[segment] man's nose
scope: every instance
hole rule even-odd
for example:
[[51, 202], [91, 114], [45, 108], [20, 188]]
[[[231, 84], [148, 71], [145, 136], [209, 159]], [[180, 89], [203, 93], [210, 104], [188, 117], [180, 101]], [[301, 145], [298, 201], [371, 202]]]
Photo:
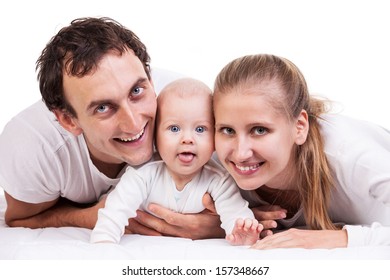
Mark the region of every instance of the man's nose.
[[139, 130], [141, 129], [136, 126], [138, 126], [137, 113], [132, 109], [128, 107], [126, 108], [122, 108], [118, 114], [119, 120], [119, 126], [122, 131], [131, 133]]

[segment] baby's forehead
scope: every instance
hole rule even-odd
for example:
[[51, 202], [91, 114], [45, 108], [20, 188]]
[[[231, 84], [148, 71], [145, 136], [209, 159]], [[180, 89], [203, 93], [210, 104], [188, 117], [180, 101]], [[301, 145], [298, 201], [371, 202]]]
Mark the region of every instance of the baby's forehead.
[[171, 100], [173, 98], [192, 99], [203, 98], [212, 100], [212, 91], [207, 85], [200, 81], [193, 79], [186, 78], [188, 79], [183, 79], [177, 80], [167, 85], [161, 92], [158, 97], [159, 103], [163, 102], [167, 99]]
[[171, 104], [179, 104], [184, 107], [191, 107], [194, 103], [199, 104], [199, 103], [203, 104], [207, 106], [206, 104], [212, 104], [212, 95], [205, 91], [193, 89], [185, 89], [178, 91], [170, 91], [165, 93], [160, 99], [158, 103], [159, 106], [168, 106]]

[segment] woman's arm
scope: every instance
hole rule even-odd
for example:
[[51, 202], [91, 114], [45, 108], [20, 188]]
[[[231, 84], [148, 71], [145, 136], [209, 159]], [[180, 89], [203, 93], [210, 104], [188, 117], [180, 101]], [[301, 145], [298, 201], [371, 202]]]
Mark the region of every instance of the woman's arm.
[[292, 228], [288, 230], [271, 235], [264, 238], [258, 241], [250, 248], [259, 249], [291, 248], [302, 248], [309, 249], [322, 248], [324, 249], [341, 248], [347, 247], [348, 239], [346, 230], [304, 230]]

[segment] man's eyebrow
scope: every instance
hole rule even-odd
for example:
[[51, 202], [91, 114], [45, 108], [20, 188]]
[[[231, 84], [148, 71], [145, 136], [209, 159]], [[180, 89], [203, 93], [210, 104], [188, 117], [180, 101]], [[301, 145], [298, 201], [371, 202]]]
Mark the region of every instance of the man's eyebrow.
[[[96, 106], [104, 104], [113, 104], [115, 103], [113, 99], [102, 99], [100, 100], [96, 100], [89, 103], [86, 109], [89, 111], [95, 108]], [[148, 79], [143, 77], [141, 77], [139, 78], [134, 82], [129, 91], [129, 93], [137, 86], [149, 80]]]
[[91, 102], [87, 107], [87, 111], [93, 110], [96, 106], [104, 104], [113, 104], [113, 100], [111, 99], [103, 99], [101, 100], [96, 100]]

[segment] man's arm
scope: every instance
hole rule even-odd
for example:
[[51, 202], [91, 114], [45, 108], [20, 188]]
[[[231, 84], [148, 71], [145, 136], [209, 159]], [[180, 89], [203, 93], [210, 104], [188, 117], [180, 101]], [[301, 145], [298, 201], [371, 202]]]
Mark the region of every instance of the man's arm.
[[[203, 202], [206, 208], [202, 213], [196, 214], [183, 214], [177, 213], [157, 205], [152, 205], [151, 210], [163, 219], [161, 219], [145, 212], [138, 211], [137, 218], [129, 220], [129, 225], [126, 230], [126, 233], [134, 233], [148, 235], [161, 235], [174, 236], [194, 239], [217, 238], [223, 238], [225, 235], [224, 231], [220, 226], [220, 219], [215, 210], [213, 201], [209, 195], [205, 195]], [[36, 204], [28, 203], [17, 200], [5, 192], [5, 196], [7, 203], [7, 208], [5, 214], [5, 220], [7, 224], [12, 227], [22, 227], [35, 228], [72, 226], [93, 229], [96, 223], [98, 209], [104, 206], [105, 198], [92, 207], [82, 208], [76, 206], [64, 199], [59, 199], [48, 202]]]
[[202, 212], [198, 214], [183, 214], [172, 211], [156, 204], [151, 204], [148, 209], [162, 219], [141, 211], [137, 211], [137, 217], [134, 219], [129, 221], [129, 225], [125, 233], [136, 233], [152, 235], [160, 235], [173, 236], [193, 239], [220, 238], [225, 237], [225, 233], [221, 226], [220, 218], [216, 212], [213, 200], [209, 194], [205, 194], [203, 198], [203, 204], [206, 209]]
[[7, 208], [5, 214], [5, 221], [8, 226], [13, 227], [43, 228], [46, 227], [59, 227], [70, 226], [87, 228], [92, 229], [96, 223], [97, 219], [97, 212], [100, 207], [102, 207], [104, 202], [100, 202], [92, 207], [82, 208], [73, 205], [68, 201], [64, 199], [58, 199], [51, 201], [36, 204], [23, 202], [16, 199], [4, 192], [7, 204]]

